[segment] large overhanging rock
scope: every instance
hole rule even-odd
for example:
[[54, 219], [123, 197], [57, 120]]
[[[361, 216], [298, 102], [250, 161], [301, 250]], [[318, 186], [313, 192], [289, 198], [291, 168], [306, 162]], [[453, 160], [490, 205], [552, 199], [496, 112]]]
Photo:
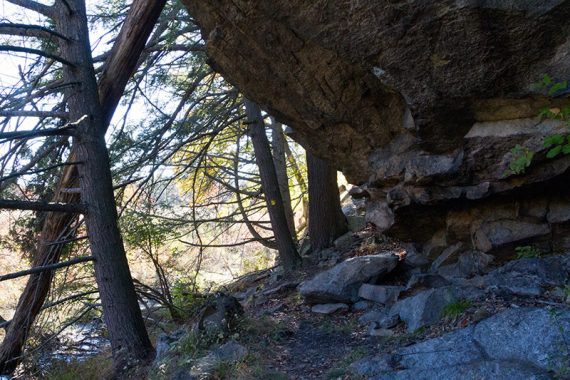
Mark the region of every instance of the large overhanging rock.
[[[369, 209], [370, 221], [402, 238], [447, 245], [454, 241], [466, 241], [474, 247], [487, 252], [510, 243], [552, 235], [567, 236], [568, 228], [566, 189], [569, 176], [570, 157], [546, 160], [542, 140], [545, 134], [564, 132], [564, 125], [535, 117], [543, 107], [560, 108], [569, 103], [566, 89], [550, 95], [535, 85], [547, 74], [558, 80], [570, 79], [570, 0], [483, 0], [411, 1], [363, 0], [359, 1], [313, 0], [182, 0], [202, 29], [212, 65], [245, 94], [294, 129], [296, 138], [308, 149], [334, 162], [351, 182], [367, 186], [370, 196]], [[534, 163], [523, 176], [506, 173], [513, 156], [511, 150], [517, 143], [536, 152]], [[559, 214], [548, 216], [553, 204]]]

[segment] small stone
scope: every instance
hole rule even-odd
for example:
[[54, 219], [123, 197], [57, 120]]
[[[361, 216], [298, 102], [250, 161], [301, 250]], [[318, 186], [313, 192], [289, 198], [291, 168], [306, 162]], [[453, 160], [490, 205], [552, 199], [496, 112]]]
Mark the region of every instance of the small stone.
[[363, 284], [360, 288], [358, 294], [361, 298], [379, 303], [386, 305], [393, 304], [397, 300], [400, 293], [403, 289], [403, 287], [397, 286], [383, 286], [367, 284]]
[[383, 328], [388, 329], [395, 327], [400, 321], [399, 315], [386, 315], [385, 317], [381, 319], [378, 323], [379, 327]]
[[349, 232], [345, 234], [336, 239], [333, 244], [336, 249], [342, 251], [350, 249], [354, 241], [353, 234], [352, 232]]
[[368, 332], [370, 336], [383, 337], [390, 337], [394, 336], [394, 332], [392, 330], [379, 327], [372, 323]]
[[378, 323], [383, 320], [386, 316], [386, 312], [385, 311], [377, 310], [372, 310], [368, 312], [359, 317], [358, 322], [361, 324], [367, 324], [371, 322], [375, 322]]
[[370, 308], [371, 304], [369, 301], [363, 300], [364, 301], [359, 301], [355, 303], [352, 305], [352, 309], [355, 311], [361, 311], [366, 310]]
[[472, 318], [473, 322], [478, 322], [487, 318], [491, 315], [488, 310], [482, 309], [478, 309], [473, 313]]
[[334, 304], [319, 304], [312, 307], [311, 310], [312, 312], [322, 314], [331, 314], [341, 310], [347, 310], [349, 309], [348, 305], [347, 305], [343, 303], [336, 303]]

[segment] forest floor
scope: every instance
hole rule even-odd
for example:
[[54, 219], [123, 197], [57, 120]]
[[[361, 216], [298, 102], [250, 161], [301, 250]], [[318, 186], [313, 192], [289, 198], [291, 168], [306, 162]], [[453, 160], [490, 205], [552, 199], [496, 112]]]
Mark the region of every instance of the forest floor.
[[466, 308], [452, 317], [446, 317], [434, 324], [409, 333], [402, 322], [392, 329], [393, 336], [370, 336], [368, 324], [359, 322], [358, 318], [371, 310], [344, 310], [329, 314], [319, 314], [311, 311], [311, 306], [303, 302], [294, 286], [286, 280], [266, 288], [264, 281], [256, 282], [258, 290], [244, 306], [244, 318], [255, 324], [269, 326], [257, 331], [256, 339], [244, 339], [251, 353], [269, 372], [259, 377], [250, 377], [252, 372], [242, 378], [263, 378], [270, 375], [272, 379], [310, 380], [315, 379], [332, 379], [339, 380], [358, 379], [348, 369], [349, 365], [362, 358], [393, 351], [398, 348], [439, 336], [475, 323], [480, 319], [493, 315], [512, 307], [543, 307], [551, 302], [543, 297], [493, 296], [475, 301]]

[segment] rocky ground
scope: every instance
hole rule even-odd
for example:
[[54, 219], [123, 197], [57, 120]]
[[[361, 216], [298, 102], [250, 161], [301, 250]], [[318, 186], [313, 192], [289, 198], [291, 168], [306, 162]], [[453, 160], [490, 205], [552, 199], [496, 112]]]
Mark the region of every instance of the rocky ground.
[[[570, 288], [567, 283], [570, 271], [570, 254], [540, 255], [536, 252], [523, 252], [520, 259], [493, 265], [493, 257], [478, 252], [448, 253], [447, 258], [431, 262], [411, 249], [366, 232], [347, 236], [337, 242], [337, 248], [322, 254], [313, 266], [297, 274], [296, 281], [282, 278], [276, 270], [251, 275], [227, 288], [227, 295], [221, 293], [209, 312], [202, 315], [190, 334], [181, 331], [178, 336], [164, 335], [159, 339], [159, 358], [156, 366], [168, 369], [154, 374], [158, 378], [191, 379], [223, 378], [264, 379], [442, 379], [530, 379], [567, 378], [570, 374]], [[207, 341], [202, 352], [194, 351], [186, 361], [179, 347], [188, 343], [188, 336], [207, 335], [215, 330], [217, 339]]]

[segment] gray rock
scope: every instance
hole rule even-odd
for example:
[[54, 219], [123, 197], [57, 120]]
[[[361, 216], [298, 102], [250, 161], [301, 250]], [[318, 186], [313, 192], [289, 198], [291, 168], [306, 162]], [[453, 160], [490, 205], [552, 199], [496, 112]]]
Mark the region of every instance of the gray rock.
[[473, 338], [473, 327], [468, 327], [445, 335], [406, 347], [399, 349], [396, 354], [398, 368], [407, 368], [426, 369], [459, 365], [484, 359], [484, 355], [479, 348]]
[[353, 363], [349, 366], [350, 371], [355, 374], [369, 378], [373, 376], [378, 375], [382, 373], [388, 372], [393, 370], [393, 365], [392, 356], [385, 354], [386, 355], [373, 356], [375, 357], [361, 359]]
[[156, 351], [155, 362], [159, 362], [166, 357], [170, 349], [171, 345], [181, 339], [187, 332], [183, 330], [178, 330], [169, 334], [163, 333], [158, 336], [156, 344]]
[[483, 291], [472, 287], [462, 287], [448, 286], [434, 289], [429, 289], [411, 297], [398, 301], [390, 310], [390, 315], [399, 315], [400, 319], [406, 322], [408, 331], [412, 332], [421, 327], [434, 323], [441, 319], [443, 310], [445, 306], [461, 299], [468, 299], [472, 300], [484, 295]]
[[466, 278], [478, 274], [482, 274], [492, 261], [493, 261], [494, 257], [479, 251], [467, 251], [460, 254], [456, 263], [442, 266], [436, 272], [446, 278], [454, 278], [461, 277]]
[[358, 296], [364, 299], [386, 305], [390, 305], [397, 301], [398, 297], [400, 293], [404, 288], [399, 286], [386, 286], [378, 285], [364, 284], [359, 288]]
[[191, 367], [190, 376], [196, 379], [212, 379], [213, 371], [220, 363], [235, 363], [243, 359], [248, 353], [247, 348], [232, 340], [219, 347], [203, 357], [197, 360], [195, 364]]
[[468, 283], [481, 288], [487, 288], [495, 293], [502, 294], [512, 294], [522, 296], [541, 296], [545, 291], [545, 287], [562, 286], [566, 283], [568, 276], [568, 267], [566, 264], [566, 256], [552, 256], [541, 258], [526, 258], [513, 261], [491, 272], [487, 275], [473, 278]]
[[380, 327], [375, 324], [371, 324], [368, 331], [368, 335], [378, 337], [391, 337], [395, 334], [392, 330]]
[[538, 224], [515, 220], [501, 220], [483, 224], [480, 229], [475, 232], [475, 238], [477, 249], [487, 252], [496, 247], [534, 237], [546, 235], [551, 232], [550, 228], [548, 224]]
[[369, 309], [371, 306], [371, 302], [363, 300], [364, 301], [359, 301], [357, 302], [352, 305], [352, 309], [355, 311], [361, 311]]
[[355, 257], [347, 260], [326, 271], [320, 273], [312, 279], [304, 282], [300, 285], [299, 290], [301, 295], [309, 303], [354, 302], [358, 300], [358, 290], [362, 284], [368, 281], [373, 277], [378, 278], [392, 271], [396, 266], [399, 258], [390, 252], [380, 254], [368, 256]]
[[452, 258], [457, 255], [463, 246], [463, 243], [459, 242], [445, 249], [434, 261], [431, 267], [431, 271], [435, 271], [448, 261], [452, 261]]
[[429, 273], [421, 274], [413, 274], [406, 286], [406, 289], [423, 288], [436, 288], [451, 285], [451, 282], [442, 276], [437, 274]]
[[338, 250], [344, 251], [345, 250], [349, 249], [352, 245], [354, 241], [353, 233], [351, 232], [347, 232], [347, 233], [341, 236], [334, 241], [334, 247]]
[[240, 316], [243, 314], [243, 309], [237, 299], [218, 291], [213, 297], [209, 299], [207, 303], [201, 310], [198, 316], [197, 321], [193, 327], [193, 331], [207, 331], [220, 332], [224, 334], [227, 334], [234, 329]]
[[384, 319], [387, 315], [387, 312], [384, 310], [371, 310], [358, 318], [358, 322], [361, 324], [365, 325], [370, 323], [371, 322], [379, 322]]
[[562, 377], [568, 367], [570, 352], [566, 342], [570, 339], [570, 310], [566, 309], [554, 312], [546, 309], [532, 308], [512, 308], [486, 319], [475, 325], [409, 346], [397, 349], [393, 354], [361, 359], [350, 366], [351, 371], [371, 379], [456, 379], [550, 379], [550, 370]]
[[524, 361], [542, 369], [558, 371], [568, 367], [570, 359], [570, 351], [567, 343], [570, 339], [570, 309], [556, 312], [543, 309], [521, 308], [513, 308], [480, 322], [475, 328], [474, 337], [485, 351], [488, 356], [498, 360], [513, 360]]
[[335, 303], [333, 304], [320, 304], [314, 305], [311, 309], [312, 312], [322, 314], [331, 314], [341, 310], [347, 310], [349, 309], [348, 305], [347, 305], [343, 303]]
[[454, 366], [422, 369], [413, 369], [383, 373], [377, 376], [369, 377], [369, 379], [380, 380], [437, 380], [441, 379], [450, 380], [464, 380], [468, 379], [489, 380], [512, 380], [516, 379], [535, 380], [548, 380], [552, 378], [546, 373], [524, 363], [486, 360]]
[[406, 252], [406, 256], [403, 262], [413, 268], [423, 268], [429, 265], [431, 262], [426, 256], [418, 252], [418, 251], [414, 245], [409, 243], [403, 243], [403, 247]]
[[400, 319], [398, 315], [386, 315], [385, 317], [381, 319], [377, 322], [379, 327], [380, 327], [388, 329], [395, 327], [400, 321]]

